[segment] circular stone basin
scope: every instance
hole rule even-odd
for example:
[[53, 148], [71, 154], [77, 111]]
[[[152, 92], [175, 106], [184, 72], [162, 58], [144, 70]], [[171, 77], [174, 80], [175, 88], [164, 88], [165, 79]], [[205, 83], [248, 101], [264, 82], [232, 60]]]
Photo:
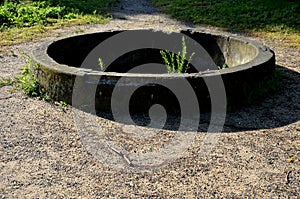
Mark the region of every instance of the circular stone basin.
[[[128, 71], [139, 65], [150, 63], [164, 63], [160, 54], [160, 49], [154, 49], [148, 48], [135, 50], [120, 56], [107, 67], [104, 72], [99, 71], [99, 66], [87, 68], [82, 68], [81, 65], [90, 52], [100, 43], [113, 36], [124, 31], [110, 31], [79, 35], [65, 38], [49, 42], [42, 45], [33, 51], [31, 71], [35, 76], [40, 85], [40, 89], [47, 93], [52, 99], [72, 104], [72, 95], [75, 78], [82, 78], [86, 87], [82, 90], [83, 94], [89, 86], [97, 84], [94, 101], [95, 107], [98, 112], [111, 110], [111, 98], [113, 89], [120, 78], [126, 78], [128, 84], [122, 85], [122, 89], [126, 89], [130, 87], [134, 87], [135, 82], [148, 82], [149, 78], [163, 81], [184, 79], [188, 81], [192, 87], [198, 99], [201, 111], [206, 110], [210, 111], [210, 95], [204, 79], [209, 78], [221, 77], [224, 83], [227, 98], [227, 102], [231, 108], [239, 107], [240, 105], [259, 94], [261, 88], [268, 79], [271, 79], [275, 68], [275, 55], [270, 49], [256, 42], [241, 37], [230, 35], [222, 35], [186, 30], [180, 31], [180, 33], [190, 37], [201, 45], [208, 53], [214, 62], [216, 66], [222, 66], [225, 62], [230, 68], [198, 71], [191, 65], [186, 74], [168, 73], [165, 71], [156, 72], [161, 74], [143, 72], [139, 73], [133, 72], [128, 74]], [[167, 112], [172, 112], [176, 113], [180, 112], [179, 103], [173, 93], [165, 87], [160, 85], [146, 84], [145, 86], [137, 88], [130, 100], [130, 111], [147, 112], [153, 104], [160, 104], [165, 107]]]

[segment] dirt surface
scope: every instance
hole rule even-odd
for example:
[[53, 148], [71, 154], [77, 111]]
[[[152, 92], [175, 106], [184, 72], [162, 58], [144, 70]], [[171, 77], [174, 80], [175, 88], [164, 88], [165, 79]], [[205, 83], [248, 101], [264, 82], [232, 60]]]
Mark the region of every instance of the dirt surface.
[[[300, 51], [280, 45], [283, 41], [273, 41], [262, 36], [253, 36], [249, 38], [263, 42], [276, 52], [277, 64], [284, 75], [281, 82], [281, 89], [258, 104], [227, 115], [226, 123], [217, 143], [211, 152], [204, 156], [200, 156], [205, 133], [197, 133], [186, 151], [177, 159], [164, 167], [153, 171], [138, 173], [127, 172], [110, 167], [92, 153], [81, 138], [80, 130], [74, 120], [71, 106], [64, 107], [56, 102], [51, 103], [35, 98], [28, 98], [19, 90], [14, 91], [12, 86], [0, 86], [0, 198], [153, 198], [273, 198], [299, 198], [300, 191]], [[144, 0], [124, 0], [113, 10], [114, 20], [104, 25], [78, 26], [56, 30], [62, 36], [73, 35], [80, 31], [90, 32], [114, 29], [151, 28], [169, 30], [191, 27], [203, 30], [208, 28], [184, 24], [173, 20], [160, 13]], [[26, 60], [22, 59], [22, 54], [28, 55], [32, 49], [44, 42], [55, 39], [55, 37], [48, 37], [36, 43], [25, 43], [9, 47], [8, 51], [0, 55], [0, 77], [13, 77], [19, 75]], [[129, 145], [146, 151], [149, 147], [153, 146], [152, 150], [162, 146], [158, 141], [165, 142], [174, 137], [174, 132], [160, 134], [158, 140], [151, 140], [150, 145], [141, 146], [133, 141]], [[117, 132], [116, 123], [99, 117], [99, 122], [106, 128]], [[139, 127], [131, 126], [122, 131], [132, 132], [138, 131]], [[111, 139], [116, 142], [121, 139], [126, 142], [125, 138], [120, 135]]]

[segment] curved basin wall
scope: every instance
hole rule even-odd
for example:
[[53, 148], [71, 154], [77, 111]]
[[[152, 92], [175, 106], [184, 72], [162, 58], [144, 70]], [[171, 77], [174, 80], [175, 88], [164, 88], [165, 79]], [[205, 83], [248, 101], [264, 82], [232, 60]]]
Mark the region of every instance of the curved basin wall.
[[[57, 100], [62, 100], [72, 104], [72, 91], [75, 78], [80, 78], [88, 84], [96, 84], [100, 85], [95, 94], [96, 105], [100, 111], [110, 109], [110, 97], [115, 84], [119, 78], [124, 77], [133, 85], [135, 81], [142, 82], [152, 78], [157, 79], [174, 81], [179, 78], [183, 78], [188, 80], [194, 89], [196, 94], [199, 99], [201, 110], [209, 109], [210, 101], [208, 91], [204, 82], [203, 78], [214, 78], [221, 75], [224, 82], [227, 97], [230, 101], [232, 107], [239, 104], [247, 97], [247, 93], [253, 93], [252, 89], [272, 75], [275, 67], [275, 55], [270, 49], [256, 42], [239, 37], [228, 35], [216, 35], [208, 33], [185, 31], [181, 31], [199, 42], [211, 56], [218, 66], [226, 62], [231, 67], [221, 70], [215, 70], [207, 72], [188, 71], [192, 73], [182, 75], [174, 74], [130, 74], [124, 73], [129, 69], [139, 64], [143, 61], [156, 60], [160, 59], [159, 50], [146, 49], [135, 52], [117, 60], [113, 63], [111, 68], [104, 72], [100, 72], [99, 69], [89, 69], [79, 68], [81, 63], [90, 51], [100, 42], [122, 31], [113, 31], [111, 32], [101, 32], [70, 37], [51, 42], [46, 43], [33, 51], [32, 56], [32, 64], [31, 71], [35, 75], [43, 90], [47, 92], [52, 99]], [[154, 98], [148, 94], [154, 91], [158, 95], [154, 97], [158, 101], [171, 107], [179, 103], [175, 100], [173, 104], [169, 100], [168, 96], [157, 87], [153, 87], [140, 90], [138, 95], [146, 99], [137, 98], [135, 102], [137, 109], [153, 102], [147, 99]], [[132, 62], [132, 56], [136, 57]], [[118, 71], [113, 73], [108, 71]]]
[[[181, 33], [188, 35], [203, 46], [213, 59], [216, 65], [220, 66], [226, 63], [231, 67], [246, 63], [252, 60], [257, 54], [257, 50], [253, 45], [235, 38], [219, 35], [213, 35], [204, 33], [185, 31], [181, 31]], [[100, 43], [106, 39], [123, 31], [115, 31], [111, 32], [105, 32], [76, 36], [56, 41], [49, 45], [46, 53], [57, 63], [75, 67], [79, 67], [90, 51]], [[160, 49], [140, 49], [122, 56], [109, 66], [106, 71], [111, 72], [126, 72], [138, 65], [146, 63], [164, 63], [159, 52]], [[188, 73], [193, 73], [198, 72], [192, 66]], [[99, 70], [96, 65], [93, 69], [94, 70]]]

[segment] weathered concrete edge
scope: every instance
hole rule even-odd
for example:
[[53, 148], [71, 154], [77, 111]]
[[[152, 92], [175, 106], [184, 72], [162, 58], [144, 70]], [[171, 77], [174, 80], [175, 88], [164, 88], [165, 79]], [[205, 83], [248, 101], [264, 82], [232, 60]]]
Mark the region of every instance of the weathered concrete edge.
[[[47, 92], [50, 97], [55, 100], [62, 100], [72, 104], [72, 92], [75, 79], [77, 77], [97, 79], [101, 76], [113, 81], [122, 77], [127, 77], [130, 79], [141, 80], [149, 78], [162, 78], [166, 79], [187, 78], [207, 78], [221, 75], [227, 88], [235, 89], [238, 83], [238, 81], [248, 76], [255, 75], [254, 79], [260, 79], [274, 69], [275, 65], [275, 54], [267, 47], [259, 43], [240, 36], [234, 36], [227, 33], [226, 37], [235, 40], [239, 40], [245, 43], [254, 46], [257, 50], [257, 56], [249, 62], [235, 67], [218, 70], [205, 71], [200, 73], [184, 74], [133, 74], [127, 73], [105, 72], [95, 71], [88, 69], [74, 67], [56, 63], [52, 58], [48, 56], [47, 51], [48, 46], [54, 42], [60, 40], [60, 39], [42, 44], [42, 45], [32, 51], [32, 60], [31, 64], [36, 66], [31, 68], [31, 72], [34, 74], [42, 89]], [[206, 32], [199, 32], [202, 33], [218, 36], [218, 34]], [[100, 32], [90, 33], [91, 34], [97, 34]], [[76, 35], [72, 37], [79, 36]]]

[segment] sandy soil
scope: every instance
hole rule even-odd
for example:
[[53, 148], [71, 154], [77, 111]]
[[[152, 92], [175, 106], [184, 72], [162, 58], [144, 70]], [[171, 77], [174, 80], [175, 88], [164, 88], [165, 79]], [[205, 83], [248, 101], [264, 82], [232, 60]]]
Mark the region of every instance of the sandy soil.
[[[153, 171], [138, 173], [127, 172], [110, 167], [94, 155], [84, 143], [74, 122], [72, 107], [64, 107], [56, 102], [50, 103], [34, 98], [28, 98], [19, 90], [12, 92], [13, 86], [0, 86], [0, 198], [154, 198], [287, 198], [299, 198], [300, 192], [300, 58], [300, 53], [295, 49], [281, 46], [282, 41], [268, 40], [261, 36], [251, 36], [243, 35], [266, 44], [273, 49], [277, 56], [277, 64], [284, 75], [281, 84], [281, 89], [258, 104], [227, 115], [226, 123], [217, 143], [211, 152], [205, 156], [199, 156], [205, 133], [198, 133], [189, 147], [180, 157], [164, 167]], [[205, 30], [209, 28], [184, 24], [171, 19], [155, 10], [146, 0], [123, 0], [113, 11], [115, 19], [104, 25], [78, 26], [55, 30], [62, 36], [72, 35], [81, 30], [88, 32], [116, 29], [149, 28], [168, 30], [191, 27]], [[18, 45], [10, 46], [6, 52], [0, 55], [1, 66], [0, 71], [0, 77], [13, 77], [19, 75], [26, 60], [22, 59], [22, 54], [30, 54], [30, 50], [42, 43], [57, 38], [53, 36], [44, 39], [36, 43], [25, 43]], [[118, 125], [106, 119], [99, 118], [100, 122], [104, 128], [113, 129]], [[164, 140], [173, 137], [172, 132], [161, 135], [160, 140]], [[139, 127], [130, 127], [128, 131], [134, 131]]]

